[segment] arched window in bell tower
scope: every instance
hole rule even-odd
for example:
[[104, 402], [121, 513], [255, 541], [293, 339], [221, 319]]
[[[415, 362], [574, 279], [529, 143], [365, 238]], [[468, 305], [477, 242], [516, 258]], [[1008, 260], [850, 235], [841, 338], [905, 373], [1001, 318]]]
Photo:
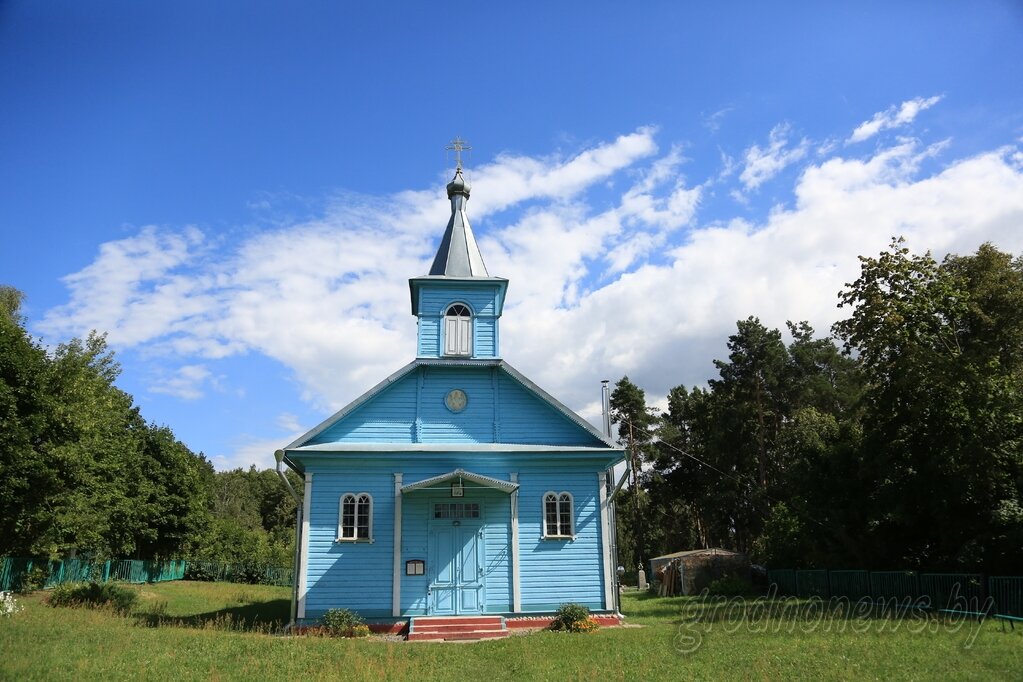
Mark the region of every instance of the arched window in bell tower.
[[472, 352], [472, 319], [471, 312], [465, 304], [456, 303], [449, 306], [444, 317], [444, 354], [448, 356], [469, 356]]

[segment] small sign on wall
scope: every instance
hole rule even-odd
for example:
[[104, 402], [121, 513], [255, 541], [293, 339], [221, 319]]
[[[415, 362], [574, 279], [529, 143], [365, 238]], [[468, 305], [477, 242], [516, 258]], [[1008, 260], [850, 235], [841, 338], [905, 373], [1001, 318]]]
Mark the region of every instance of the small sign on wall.
[[420, 576], [425, 574], [425, 560], [410, 560], [406, 562], [405, 567], [406, 575], [411, 576]]

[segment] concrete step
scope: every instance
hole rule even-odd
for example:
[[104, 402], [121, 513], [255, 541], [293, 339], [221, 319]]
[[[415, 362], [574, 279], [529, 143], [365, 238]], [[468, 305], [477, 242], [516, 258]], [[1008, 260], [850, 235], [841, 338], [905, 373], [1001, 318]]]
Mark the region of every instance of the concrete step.
[[458, 633], [440, 633], [436, 632], [416, 633], [412, 633], [407, 636], [407, 641], [468, 641], [499, 638], [510, 636], [509, 630], [500, 630], [498, 631], [478, 631]]
[[421, 616], [415, 616], [412, 620], [417, 628], [423, 625], [444, 624], [479, 624], [483, 625], [490, 624], [502, 624], [504, 619], [500, 616], [429, 616], [425, 617]]
[[455, 625], [435, 625], [425, 626], [417, 625], [412, 632], [417, 633], [454, 633], [503, 631], [506, 629], [499, 624], [489, 625], [475, 625], [471, 624], [463, 625], [453, 624]]
[[407, 639], [411, 641], [442, 640], [474, 640], [504, 637], [510, 634], [502, 616], [435, 616], [433, 617], [414, 617], [410, 624], [410, 630]]

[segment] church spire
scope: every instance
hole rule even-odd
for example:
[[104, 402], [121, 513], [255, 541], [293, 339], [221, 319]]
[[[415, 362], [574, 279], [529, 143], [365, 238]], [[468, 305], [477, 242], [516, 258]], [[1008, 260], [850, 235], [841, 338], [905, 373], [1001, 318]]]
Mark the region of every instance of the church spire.
[[454, 149], [456, 153], [456, 169], [454, 178], [447, 186], [447, 194], [451, 202], [451, 215], [439, 248], [429, 273], [432, 276], [463, 277], [490, 277], [470, 226], [466, 211], [466, 206], [472, 186], [463, 176], [460, 151], [470, 149], [461, 138], [456, 138], [447, 149]]
[[502, 314], [508, 280], [489, 275], [466, 215], [466, 206], [471, 190], [470, 184], [463, 174], [461, 152], [469, 147], [457, 137], [448, 148], [456, 152], [455, 176], [446, 187], [451, 204], [451, 215], [429, 274], [409, 279], [412, 312], [418, 319], [417, 357], [457, 360], [462, 363], [466, 358], [480, 360], [500, 358], [499, 333], [499, 319]]

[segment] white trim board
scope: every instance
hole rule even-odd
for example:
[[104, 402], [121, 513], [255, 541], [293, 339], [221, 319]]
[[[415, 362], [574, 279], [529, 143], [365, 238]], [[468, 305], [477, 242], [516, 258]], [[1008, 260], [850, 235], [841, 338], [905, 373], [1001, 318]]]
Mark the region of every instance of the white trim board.
[[[512, 581], [512, 610], [516, 613], [521, 612], [521, 596], [518, 513], [519, 494], [518, 487], [510, 495], [511, 515], [511, 559]], [[511, 473], [509, 477], [511, 481], [517, 485], [518, 481], [518, 473]]]
[[296, 617], [301, 620], [305, 618], [306, 606], [306, 599], [308, 590], [307, 579], [309, 532], [313, 473], [305, 472], [303, 503], [302, 540], [298, 580], [299, 584], [298, 612]]
[[611, 563], [610, 540], [610, 523], [606, 482], [606, 472], [597, 472], [599, 495], [602, 563], [604, 576], [604, 608], [611, 611], [614, 607], [614, 583]]
[[392, 555], [392, 617], [398, 617], [400, 613], [401, 585], [401, 574], [400, 570], [401, 562], [402, 527], [402, 482], [403, 474], [399, 472], [394, 472], [394, 533]]

